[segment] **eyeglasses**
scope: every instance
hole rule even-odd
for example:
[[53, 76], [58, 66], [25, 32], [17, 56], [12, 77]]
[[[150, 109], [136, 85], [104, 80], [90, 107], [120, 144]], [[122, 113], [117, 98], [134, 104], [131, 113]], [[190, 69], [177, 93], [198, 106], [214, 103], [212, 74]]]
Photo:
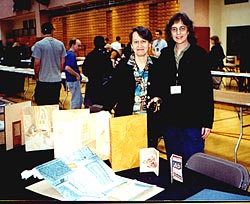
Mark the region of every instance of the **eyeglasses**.
[[171, 32], [173, 32], [177, 33], [179, 29], [180, 34], [181, 33], [183, 33], [187, 30], [187, 26], [180, 26], [179, 28], [177, 27], [171, 27]]

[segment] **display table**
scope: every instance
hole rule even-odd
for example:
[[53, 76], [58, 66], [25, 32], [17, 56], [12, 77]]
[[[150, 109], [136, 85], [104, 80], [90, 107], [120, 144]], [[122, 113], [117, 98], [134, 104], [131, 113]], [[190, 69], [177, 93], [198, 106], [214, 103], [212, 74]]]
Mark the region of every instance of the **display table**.
[[[117, 172], [118, 175], [156, 185], [165, 189], [164, 191], [149, 199], [155, 202], [168, 201], [184, 200], [196, 194], [204, 189], [209, 189], [241, 195], [250, 196], [250, 193], [229, 185], [205, 176], [188, 169], [184, 168], [183, 175], [184, 173], [184, 182], [182, 183], [175, 181], [171, 184], [170, 179], [170, 173], [169, 162], [164, 159], [160, 159], [160, 169], [159, 176], [157, 176], [153, 173], [140, 173], [139, 168], [135, 168], [123, 171]], [[2, 150], [0, 157], [1, 165], [0, 174], [1, 178], [0, 197], [1, 200], [45, 200], [54, 202], [53, 199], [40, 195], [26, 189], [24, 188], [38, 181], [37, 179], [31, 178], [27, 180], [21, 180], [21, 173], [22, 171], [31, 169], [36, 166], [51, 160], [54, 158], [53, 150], [49, 150], [26, 152], [24, 146], [20, 146], [6, 152]]]
[[235, 80], [238, 85], [239, 79], [240, 78], [244, 78], [244, 80], [248, 80], [249, 82], [250, 74], [250, 73], [247, 73], [235, 72], [232, 70], [228, 70], [224, 72], [225, 71], [213, 71], [212, 69], [211, 74], [213, 76], [227, 77], [230, 78], [229, 88], [231, 85], [231, 81], [234, 80]]
[[236, 163], [237, 161], [237, 151], [239, 147], [243, 134], [243, 113], [242, 108], [245, 107], [250, 107], [250, 93], [239, 92], [231, 91], [215, 90], [214, 88], [214, 101], [222, 103], [228, 104], [239, 107], [240, 111], [239, 109], [240, 128], [239, 126], [240, 131], [238, 140], [234, 150], [234, 159]]
[[[30, 87], [30, 80], [34, 77], [35, 73], [33, 68], [17, 68], [8, 66], [0, 65], [0, 93], [11, 94], [20, 93], [21, 91], [24, 95], [24, 99], [26, 97], [26, 93], [27, 93]], [[62, 108], [68, 96], [69, 89], [66, 86], [66, 79], [65, 72], [62, 72], [61, 75], [62, 83], [65, 88], [66, 94], [66, 95], [62, 102]], [[84, 84], [88, 81], [88, 78], [82, 74], [82, 79], [81, 83]], [[24, 88], [24, 83], [26, 78], [27, 82], [27, 86], [25, 90]], [[34, 94], [35, 93], [31, 94], [34, 95]]]

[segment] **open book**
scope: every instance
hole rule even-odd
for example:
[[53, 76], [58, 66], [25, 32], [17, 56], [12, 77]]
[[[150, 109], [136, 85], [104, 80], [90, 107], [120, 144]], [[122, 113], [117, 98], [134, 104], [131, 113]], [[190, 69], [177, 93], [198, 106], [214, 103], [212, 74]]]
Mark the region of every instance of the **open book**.
[[[121, 177], [115, 174], [109, 166], [87, 147], [84, 148], [48, 162], [34, 168], [31, 173], [27, 171], [22, 172], [22, 177], [27, 179], [26, 175], [32, 175], [39, 178], [43, 178], [47, 181], [42, 183], [48, 187], [52, 186], [56, 191], [60, 193], [61, 197], [55, 197], [58, 199], [68, 201], [122, 201], [145, 200], [164, 190], [154, 185], [153, 185]], [[36, 188], [36, 184], [27, 188], [40, 194], [39, 189], [44, 189], [44, 185], [43, 187]], [[52, 194], [48, 196], [54, 197]]]

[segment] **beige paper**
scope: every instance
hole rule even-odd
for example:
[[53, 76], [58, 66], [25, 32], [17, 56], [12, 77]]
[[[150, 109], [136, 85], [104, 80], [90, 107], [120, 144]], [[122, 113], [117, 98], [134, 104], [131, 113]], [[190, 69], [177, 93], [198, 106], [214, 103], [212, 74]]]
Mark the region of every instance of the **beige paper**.
[[52, 116], [52, 112], [55, 111], [59, 111], [59, 105], [45, 105], [41, 106], [37, 106], [27, 107], [23, 109], [24, 130], [25, 142], [25, 147], [26, 151], [33, 151], [40, 150], [53, 149], [54, 147], [53, 131]]
[[97, 154], [98, 158], [99, 157], [103, 160], [108, 160], [110, 157], [110, 126], [109, 128], [111, 115], [108, 111], [101, 111], [99, 112], [90, 114], [89, 123], [90, 137], [95, 139], [95, 145], [90, 148]]
[[112, 168], [115, 172], [124, 170], [132, 168], [139, 167], [140, 163], [140, 159], [139, 155], [140, 153], [140, 149], [147, 147], [147, 114], [140, 114], [138, 115], [134, 115], [118, 117], [110, 119], [110, 143], [111, 151], [110, 160]]
[[77, 109], [73, 110], [61, 110], [53, 113], [53, 121], [54, 143], [54, 153], [55, 159], [63, 155], [77, 150], [85, 146], [90, 147], [92, 151], [96, 153], [101, 159], [105, 160], [109, 159], [110, 151], [110, 144], [109, 121], [110, 117], [111, 119], [111, 114], [107, 111], [103, 111], [96, 113], [90, 113], [90, 109]]
[[71, 110], [62, 110], [53, 112], [52, 117], [53, 122], [54, 142], [54, 154], [55, 158], [58, 158], [63, 155], [77, 150], [82, 148], [83, 146], [87, 146], [91, 143], [95, 142], [95, 138], [90, 138], [88, 121], [90, 116], [89, 117], [90, 113], [89, 109], [75, 109]]
[[[34, 192], [48, 197], [62, 201], [66, 201], [64, 197], [49, 184], [46, 180], [43, 180], [26, 187], [26, 189], [27, 189]], [[156, 195], [164, 190], [165, 189], [157, 186], [154, 186], [153, 188], [137, 197], [132, 200], [133, 201], [144, 201]], [[121, 200], [116, 200], [119, 201], [123, 201]]]
[[26, 189], [27, 189], [36, 193], [52, 198], [62, 201], [65, 201], [65, 198], [54, 188], [45, 180], [41, 180], [43, 181], [40, 181], [31, 185], [26, 187]]
[[23, 108], [27, 107], [31, 107], [31, 101], [27, 101], [25, 102], [15, 103], [8, 105], [5, 106], [5, 111], [4, 109], [5, 115], [5, 134], [6, 146], [6, 150], [9, 150], [19, 145], [24, 145], [25, 141], [23, 123], [24, 125], [24, 122], [22, 112]]

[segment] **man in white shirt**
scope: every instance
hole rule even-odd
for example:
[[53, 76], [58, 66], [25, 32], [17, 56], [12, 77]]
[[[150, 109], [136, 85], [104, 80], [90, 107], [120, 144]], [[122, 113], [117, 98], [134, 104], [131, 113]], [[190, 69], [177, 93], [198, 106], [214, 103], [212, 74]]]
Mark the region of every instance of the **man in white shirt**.
[[111, 47], [118, 52], [119, 52], [120, 56], [122, 55], [122, 47], [120, 41], [121, 40], [120, 36], [117, 36], [116, 39], [116, 41], [112, 43], [111, 42]]
[[167, 42], [163, 39], [162, 38], [162, 31], [160, 30], [156, 30], [155, 34], [156, 36], [156, 40], [154, 40], [152, 46], [152, 50], [153, 56], [157, 57], [157, 59], [160, 55], [162, 49], [168, 46]]

